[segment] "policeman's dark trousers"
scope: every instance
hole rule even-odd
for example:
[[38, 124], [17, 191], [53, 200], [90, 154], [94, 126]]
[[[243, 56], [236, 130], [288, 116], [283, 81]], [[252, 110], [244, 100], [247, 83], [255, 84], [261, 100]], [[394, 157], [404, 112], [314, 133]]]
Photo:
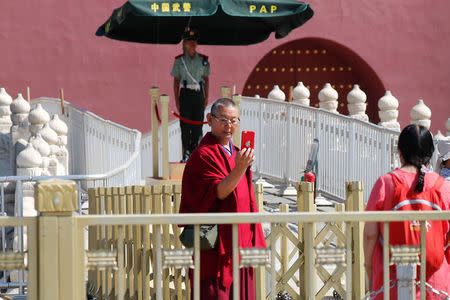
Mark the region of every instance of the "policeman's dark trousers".
[[[202, 122], [204, 119], [204, 94], [202, 90], [198, 91], [182, 88], [180, 92], [180, 114], [183, 118], [194, 121]], [[181, 134], [183, 149], [183, 160], [186, 161], [187, 159], [199, 143], [202, 137], [202, 125], [196, 125], [187, 123], [180, 120]]]

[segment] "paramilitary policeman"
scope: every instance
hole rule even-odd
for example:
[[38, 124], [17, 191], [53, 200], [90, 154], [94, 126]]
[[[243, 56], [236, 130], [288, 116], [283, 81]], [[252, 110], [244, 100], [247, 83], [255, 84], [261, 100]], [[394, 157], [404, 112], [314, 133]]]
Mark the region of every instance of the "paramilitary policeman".
[[[199, 34], [197, 30], [188, 28], [184, 33], [182, 37], [183, 41], [183, 54], [176, 57], [174, 63], [171, 74], [174, 78], [174, 91], [177, 108], [183, 118], [194, 121], [201, 122], [204, 118], [204, 110], [208, 102], [210, 65], [208, 61], [208, 57], [197, 52], [196, 51]], [[189, 124], [180, 120], [183, 151], [183, 162], [185, 162], [193, 151], [197, 146], [202, 137], [202, 125]]]

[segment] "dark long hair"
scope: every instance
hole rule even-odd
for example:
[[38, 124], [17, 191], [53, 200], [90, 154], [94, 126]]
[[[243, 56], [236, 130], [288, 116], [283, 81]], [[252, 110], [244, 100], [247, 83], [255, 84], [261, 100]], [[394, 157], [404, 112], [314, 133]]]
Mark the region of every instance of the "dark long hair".
[[418, 182], [414, 190], [417, 192], [423, 192], [424, 180], [425, 175], [422, 169], [423, 165], [427, 166], [429, 163], [434, 151], [433, 137], [428, 129], [420, 125], [409, 125], [403, 129], [399, 137], [398, 147], [406, 163], [415, 166], [418, 172]]

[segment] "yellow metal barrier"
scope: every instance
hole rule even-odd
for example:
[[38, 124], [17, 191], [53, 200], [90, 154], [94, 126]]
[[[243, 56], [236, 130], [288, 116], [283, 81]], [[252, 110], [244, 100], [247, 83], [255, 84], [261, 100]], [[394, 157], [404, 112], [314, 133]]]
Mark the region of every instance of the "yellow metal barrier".
[[[333, 289], [343, 296], [346, 295], [346, 287], [341, 284], [346, 268], [345, 264], [339, 265], [334, 273], [330, 274], [324, 267], [315, 263], [316, 257], [314, 250], [317, 246], [329, 247], [332, 242], [340, 248], [352, 247], [352, 254], [353, 282], [347, 287], [357, 299], [361, 298], [365, 295], [362, 243], [362, 222], [344, 227], [343, 222], [330, 222], [317, 234], [316, 223], [303, 223], [299, 220], [297, 234], [293, 233], [286, 222], [277, 224], [266, 239], [270, 248], [272, 241], [280, 245], [280, 254], [275, 254], [275, 261], [280, 267], [273, 271], [276, 277], [275, 289], [266, 295], [265, 271], [272, 272], [271, 266], [256, 268], [255, 277], [257, 299], [272, 298], [280, 292], [287, 292], [293, 297], [303, 299], [322, 298]], [[179, 185], [169, 186], [165, 185], [161, 186], [156, 185], [151, 187], [138, 186], [122, 188], [94, 188], [89, 190], [89, 214], [100, 215], [137, 214], [176, 214], [179, 209], [181, 190]], [[149, 295], [155, 295], [155, 245], [153, 226], [125, 226], [125, 234], [124, 245], [126, 254], [123, 273], [127, 275], [124, 282], [125, 298], [147, 299]], [[161, 273], [163, 299], [176, 296], [180, 300], [190, 294], [186, 269], [165, 268]], [[117, 248], [117, 235], [112, 233], [117, 232], [117, 226], [90, 226], [89, 231], [89, 250], [109, 250]], [[115, 273], [109, 269], [89, 271], [89, 282], [98, 288], [97, 296], [103, 299], [117, 295]], [[311, 183], [297, 183], [297, 211], [315, 213], [313, 186]], [[163, 249], [183, 249], [178, 237], [181, 230], [176, 224], [166, 224], [161, 227]], [[347, 183], [347, 211], [362, 211], [362, 183]], [[263, 212], [263, 190], [261, 185], [255, 185], [255, 193], [260, 212]], [[346, 230], [355, 238], [354, 243], [347, 243]], [[316, 294], [316, 276], [324, 283]], [[289, 213], [289, 208], [286, 204], [280, 206], [280, 212]], [[343, 211], [346, 205], [336, 205], [336, 211]]]
[[[347, 299], [362, 299], [365, 294], [361, 233], [363, 222], [384, 222], [385, 234], [388, 234], [388, 222], [396, 221], [417, 220], [423, 224], [427, 220], [450, 220], [450, 212], [362, 212], [362, 184], [358, 182], [347, 183], [347, 205], [345, 209], [339, 204], [337, 212], [315, 213], [312, 182], [298, 184], [298, 212], [289, 212], [287, 207], [283, 205], [280, 213], [265, 213], [177, 214], [180, 198], [180, 186], [165, 186], [89, 189], [90, 216], [73, 215], [77, 208], [76, 186], [73, 182], [61, 181], [49, 181], [38, 184], [36, 198], [36, 207], [41, 216], [22, 218], [0, 217], [0, 226], [25, 226], [28, 233], [27, 252], [0, 253], [0, 267], [4, 269], [27, 269], [28, 299], [86, 299], [85, 270], [89, 270], [90, 291], [101, 299], [190, 299], [186, 269], [195, 264], [194, 278], [198, 279], [199, 261], [198, 224], [233, 224], [233, 239], [236, 245], [237, 223], [269, 223], [272, 229], [267, 243], [271, 254], [255, 249], [247, 253], [240, 253], [257, 271], [256, 291], [261, 299], [265, 298], [264, 278], [265, 268], [273, 275], [268, 298], [275, 299], [278, 292], [286, 291], [295, 298], [310, 299], [322, 299], [332, 288]], [[183, 249], [178, 239], [180, 224], [195, 224], [196, 242], [193, 250]], [[89, 250], [85, 252], [84, 233], [89, 228]], [[289, 230], [288, 224], [299, 224], [297, 236]], [[262, 188], [256, 187], [258, 204], [262, 204]], [[324, 268], [325, 264], [335, 264], [336, 268], [331, 274]], [[385, 244], [385, 267], [389, 266], [388, 246]], [[240, 266], [238, 260], [233, 259], [233, 270], [235, 274]], [[322, 281], [323, 285], [316, 286], [316, 277]], [[237, 257], [239, 249], [233, 248], [233, 256]], [[196, 295], [199, 282], [194, 283]], [[280, 267], [276, 268], [276, 260], [280, 261]], [[345, 276], [346, 285], [341, 284]], [[422, 239], [426, 234], [423, 228]]]

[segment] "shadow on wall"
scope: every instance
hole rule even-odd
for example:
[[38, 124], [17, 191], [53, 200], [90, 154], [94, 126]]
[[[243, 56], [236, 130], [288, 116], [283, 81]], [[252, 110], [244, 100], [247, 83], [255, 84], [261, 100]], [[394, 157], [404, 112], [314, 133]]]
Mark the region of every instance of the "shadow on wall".
[[339, 93], [339, 105], [338, 110], [341, 114], [348, 115], [346, 96], [356, 83], [367, 95], [367, 114], [371, 123], [379, 123], [377, 102], [385, 94], [385, 87], [376, 73], [357, 53], [342, 45], [330, 40], [319, 38], [303, 38], [283, 44], [273, 49], [264, 56], [254, 68], [246, 82], [242, 95], [247, 96], [253, 96], [257, 94], [265, 98], [276, 83], [288, 96], [290, 88], [294, 88], [301, 80], [310, 91], [311, 106], [318, 107], [318, 94], [327, 82], [331, 83], [333, 88]]

